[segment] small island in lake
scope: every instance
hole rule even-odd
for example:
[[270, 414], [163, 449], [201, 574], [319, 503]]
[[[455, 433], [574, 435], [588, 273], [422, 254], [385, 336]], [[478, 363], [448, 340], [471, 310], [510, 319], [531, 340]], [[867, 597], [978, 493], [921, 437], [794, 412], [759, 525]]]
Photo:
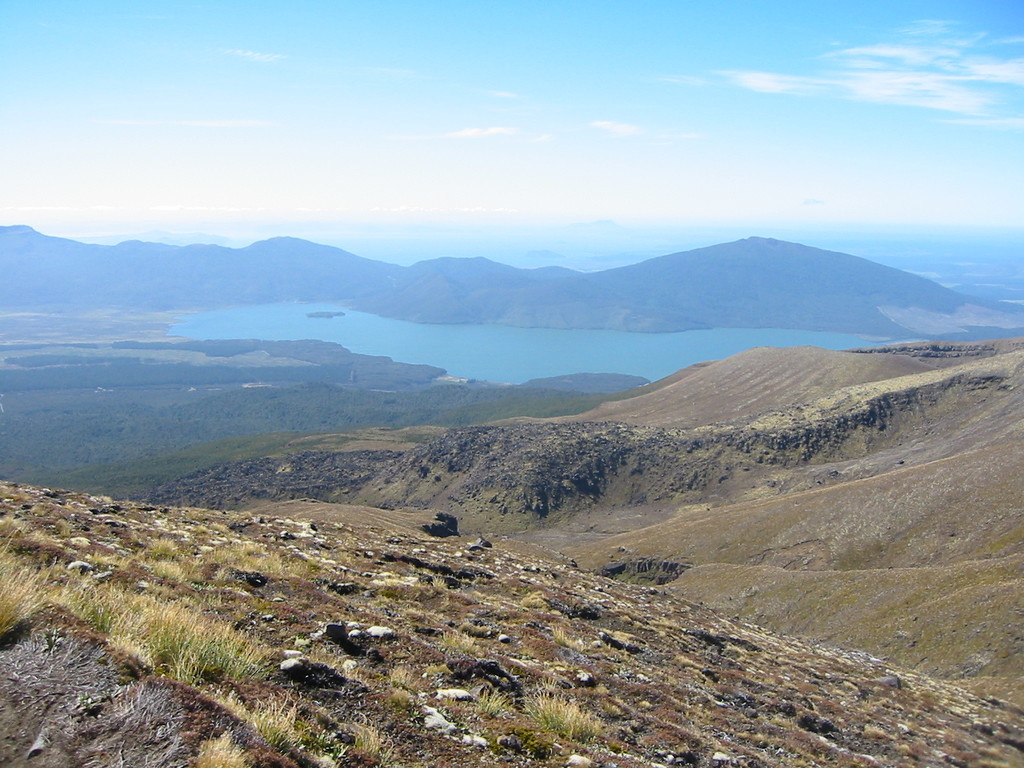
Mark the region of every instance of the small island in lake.
[[342, 311], [314, 311], [306, 314], [307, 317], [312, 318], [324, 318], [329, 319], [344, 316], [346, 312]]

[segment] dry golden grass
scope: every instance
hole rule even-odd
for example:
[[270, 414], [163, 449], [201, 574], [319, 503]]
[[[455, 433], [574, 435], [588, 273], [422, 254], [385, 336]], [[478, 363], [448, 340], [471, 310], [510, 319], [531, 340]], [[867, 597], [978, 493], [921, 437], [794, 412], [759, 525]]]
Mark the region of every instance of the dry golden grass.
[[27, 619], [43, 605], [46, 599], [47, 593], [43, 577], [38, 573], [22, 566], [5, 552], [0, 549], [0, 626], [0, 639], [6, 635], [20, 623]]
[[576, 702], [558, 694], [550, 693], [541, 693], [526, 701], [524, 708], [525, 713], [544, 730], [578, 742], [585, 743], [601, 736], [604, 729], [600, 720], [585, 710]]
[[389, 671], [388, 676], [389, 681], [393, 688], [409, 691], [416, 689], [418, 686], [419, 679], [411, 667], [405, 663], [394, 667]]
[[476, 655], [478, 649], [478, 645], [475, 638], [464, 634], [458, 631], [449, 631], [444, 633], [441, 639], [441, 643], [450, 650], [467, 655]]
[[54, 602], [67, 608], [89, 624], [92, 628], [101, 633], [108, 634], [114, 630], [125, 609], [126, 596], [114, 589], [102, 587], [93, 582], [81, 581], [69, 584], [52, 591], [50, 597]]
[[250, 768], [250, 762], [247, 758], [245, 751], [233, 741], [230, 734], [226, 732], [219, 737], [203, 742], [200, 746], [193, 768]]
[[561, 625], [555, 625], [552, 630], [553, 639], [557, 645], [581, 652], [585, 647], [585, 643], [572, 634], [571, 630]]
[[139, 649], [144, 660], [160, 673], [191, 684], [228, 678], [250, 678], [259, 674], [267, 653], [238, 632], [183, 605], [163, 602], [147, 595], [130, 595], [121, 602], [121, 611], [113, 620], [110, 632], [112, 640], [123, 647]]
[[499, 717], [514, 710], [514, 703], [511, 697], [506, 693], [489, 688], [486, 688], [477, 698], [476, 703], [476, 707], [481, 714], [492, 717]]
[[392, 764], [395, 754], [394, 746], [390, 738], [372, 726], [366, 725], [354, 726], [355, 734], [355, 740], [354, 745], [359, 751], [372, 758], [378, 766], [388, 766]]

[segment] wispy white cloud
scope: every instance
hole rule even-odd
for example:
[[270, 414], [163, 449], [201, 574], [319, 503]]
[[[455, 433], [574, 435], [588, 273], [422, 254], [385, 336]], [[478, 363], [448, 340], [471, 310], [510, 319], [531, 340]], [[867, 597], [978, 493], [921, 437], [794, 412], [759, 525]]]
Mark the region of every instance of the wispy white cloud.
[[750, 71], [724, 71], [719, 73], [731, 79], [735, 84], [753, 91], [765, 93], [792, 94], [805, 94], [826, 89], [832, 84], [827, 80], [810, 77], [786, 75], [768, 72]]
[[443, 135], [446, 138], [469, 138], [471, 139], [505, 135], [514, 135], [518, 133], [518, 129], [513, 127], [494, 126], [485, 128], [468, 128]]
[[227, 55], [235, 56], [262, 63], [268, 63], [280, 60], [287, 57], [283, 54], [263, 53], [249, 50], [235, 49], [226, 49], [222, 52]]
[[592, 121], [589, 125], [607, 132], [613, 136], [618, 137], [636, 136], [644, 133], [644, 129], [635, 125], [609, 121]]
[[495, 97], [505, 99], [520, 99], [522, 95], [512, 92], [508, 91], [496, 90], [487, 91], [488, 94]]
[[1000, 56], [998, 49], [1006, 41], [993, 41], [984, 34], [957, 35], [956, 25], [946, 21], [925, 20], [903, 30], [899, 39], [888, 42], [842, 48], [820, 57], [826, 65], [820, 72], [803, 75], [761, 71], [730, 71], [718, 72], [740, 87], [763, 93], [828, 96], [862, 101], [928, 108], [981, 119], [975, 124], [1015, 123], [1024, 85], [1024, 58]]

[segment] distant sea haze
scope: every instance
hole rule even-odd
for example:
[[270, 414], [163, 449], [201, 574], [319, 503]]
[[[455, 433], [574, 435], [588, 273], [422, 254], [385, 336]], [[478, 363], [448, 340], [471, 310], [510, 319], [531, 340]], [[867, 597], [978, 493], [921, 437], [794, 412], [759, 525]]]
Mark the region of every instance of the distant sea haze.
[[[398, 362], [428, 364], [445, 368], [453, 376], [504, 383], [521, 383], [528, 380], [577, 373], [623, 373], [656, 380], [694, 363], [727, 357], [752, 347], [765, 346], [787, 347], [809, 345], [832, 349], [844, 349], [872, 344], [869, 340], [850, 334], [779, 329], [749, 329], [727, 328], [655, 334], [600, 330], [566, 330], [488, 325], [421, 324], [385, 318], [332, 305], [288, 303], [241, 307], [204, 312], [184, 317], [170, 328], [170, 335], [201, 339], [236, 339], [255, 338], [271, 340], [315, 339], [339, 343], [355, 353], [388, 356]], [[323, 316], [341, 311], [343, 315]]]

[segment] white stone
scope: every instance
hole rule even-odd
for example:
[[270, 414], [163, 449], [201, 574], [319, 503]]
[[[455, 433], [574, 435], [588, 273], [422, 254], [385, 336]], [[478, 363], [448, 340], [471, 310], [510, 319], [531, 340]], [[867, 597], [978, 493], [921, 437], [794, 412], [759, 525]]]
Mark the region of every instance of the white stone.
[[394, 631], [390, 628], [382, 626], [371, 626], [365, 631], [369, 636], [380, 639], [383, 638], [389, 638], [394, 636]]
[[462, 736], [461, 742], [468, 745], [483, 748], [487, 748], [489, 745], [486, 739], [478, 735], [469, 734]]
[[447, 734], [455, 732], [458, 730], [456, 726], [445, 718], [437, 709], [424, 705], [423, 709], [425, 716], [424, 726], [428, 729], [437, 730]]
[[472, 693], [463, 689], [450, 688], [448, 689], [438, 689], [435, 694], [437, 698], [460, 701], [473, 701], [475, 698]]
[[585, 756], [574, 754], [569, 756], [565, 764], [569, 768], [591, 768], [593, 765], [593, 761]]

